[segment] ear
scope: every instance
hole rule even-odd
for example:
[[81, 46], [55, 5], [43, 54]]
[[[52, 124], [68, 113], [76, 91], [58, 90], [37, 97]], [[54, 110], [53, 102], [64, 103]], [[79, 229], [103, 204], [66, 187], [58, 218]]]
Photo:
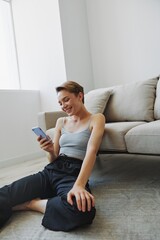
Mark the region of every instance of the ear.
[[80, 91], [78, 95], [80, 100], [83, 101], [84, 96], [85, 95], [81, 92]]

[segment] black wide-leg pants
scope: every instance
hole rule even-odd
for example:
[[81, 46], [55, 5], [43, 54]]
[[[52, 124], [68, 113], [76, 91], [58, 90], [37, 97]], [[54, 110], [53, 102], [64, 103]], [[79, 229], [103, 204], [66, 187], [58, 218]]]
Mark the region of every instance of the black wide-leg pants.
[[[78, 210], [77, 205], [75, 199], [73, 199], [75, 204], [71, 205], [67, 202], [67, 194], [73, 186], [79, 173], [83, 161], [76, 159], [72, 158], [65, 155], [60, 155], [54, 162], [49, 164], [45, 167], [43, 171], [37, 173], [23, 178], [1, 188], [0, 189], [0, 227], [2, 227], [12, 215], [12, 207], [18, 205], [36, 198], [48, 199], [46, 209], [44, 216], [42, 220], [42, 225], [47, 228], [51, 230], [58, 231], [68, 231], [80, 226], [88, 224], [91, 224], [95, 216], [96, 211], [94, 207], [89, 211], [83, 212]], [[86, 190], [90, 192], [89, 184], [87, 182]]]

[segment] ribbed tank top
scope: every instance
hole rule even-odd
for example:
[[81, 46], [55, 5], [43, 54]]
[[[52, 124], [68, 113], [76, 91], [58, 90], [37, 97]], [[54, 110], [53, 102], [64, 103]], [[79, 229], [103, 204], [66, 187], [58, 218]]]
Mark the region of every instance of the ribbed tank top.
[[62, 127], [61, 132], [61, 136], [59, 141], [60, 147], [60, 154], [64, 154], [70, 157], [72, 157], [83, 160], [85, 156], [88, 142], [89, 139], [91, 134], [89, 127], [88, 126], [85, 130], [78, 132], [70, 132], [64, 129], [66, 128]]

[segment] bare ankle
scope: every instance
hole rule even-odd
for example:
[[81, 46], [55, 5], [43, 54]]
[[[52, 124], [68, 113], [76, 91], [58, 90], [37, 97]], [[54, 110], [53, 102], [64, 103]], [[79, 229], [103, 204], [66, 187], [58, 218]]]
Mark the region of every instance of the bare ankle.
[[19, 205], [14, 206], [12, 209], [14, 211], [30, 211], [28, 210], [37, 211], [43, 213], [45, 212], [46, 206], [48, 200], [46, 199], [40, 200], [42, 199], [34, 199], [32, 200]]
[[30, 210], [29, 207], [30, 201], [14, 206], [12, 209], [14, 211], [25, 211]]

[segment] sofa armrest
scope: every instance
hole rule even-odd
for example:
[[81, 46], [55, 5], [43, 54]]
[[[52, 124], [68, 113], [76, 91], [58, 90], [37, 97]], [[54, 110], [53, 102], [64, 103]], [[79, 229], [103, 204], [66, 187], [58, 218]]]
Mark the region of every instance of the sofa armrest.
[[54, 128], [56, 124], [57, 119], [61, 117], [67, 116], [66, 113], [65, 113], [62, 111], [54, 111], [52, 112], [42, 112], [38, 113], [38, 123], [41, 128], [45, 131], [51, 128]]

